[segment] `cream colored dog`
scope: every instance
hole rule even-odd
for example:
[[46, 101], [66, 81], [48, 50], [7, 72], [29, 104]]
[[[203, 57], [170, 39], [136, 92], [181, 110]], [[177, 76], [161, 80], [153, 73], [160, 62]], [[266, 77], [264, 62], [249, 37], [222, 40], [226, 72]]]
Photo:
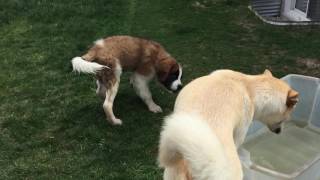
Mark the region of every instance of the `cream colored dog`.
[[159, 152], [159, 162], [161, 167], [165, 168], [164, 176], [164, 180], [241, 180], [243, 176], [241, 165], [237, 152], [237, 148], [242, 144], [249, 126], [253, 119], [259, 120], [268, 126], [271, 131], [279, 134], [281, 130], [281, 125], [288, 117], [298, 100], [298, 93], [283, 81], [272, 76], [271, 72], [267, 70], [262, 75], [248, 75], [229, 70], [218, 70], [209, 75], [196, 79], [183, 88], [177, 98], [173, 114], [165, 119], [165, 124], [161, 133]]

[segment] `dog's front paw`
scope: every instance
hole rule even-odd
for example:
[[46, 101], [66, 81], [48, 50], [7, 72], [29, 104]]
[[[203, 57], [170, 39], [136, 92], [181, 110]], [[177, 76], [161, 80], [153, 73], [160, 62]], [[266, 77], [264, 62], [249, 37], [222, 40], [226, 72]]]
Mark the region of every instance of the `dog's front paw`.
[[159, 106], [155, 104], [150, 106], [149, 105], [149, 110], [154, 113], [159, 113], [163, 112], [160, 106]]
[[115, 125], [122, 125], [122, 121], [120, 119], [116, 118], [112, 120], [112, 124]]

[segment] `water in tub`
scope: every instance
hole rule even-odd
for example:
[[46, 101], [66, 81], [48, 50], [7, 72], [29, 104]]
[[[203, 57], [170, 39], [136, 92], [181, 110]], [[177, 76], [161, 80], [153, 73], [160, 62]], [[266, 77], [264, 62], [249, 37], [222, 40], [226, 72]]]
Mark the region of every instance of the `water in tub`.
[[320, 157], [320, 133], [312, 131], [303, 124], [295, 124], [291, 122], [286, 124], [283, 132], [279, 135], [268, 132], [264, 133], [249, 141], [244, 144], [244, 148], [248, 150], [251, 155], [251, 159], [254, 164], [274, 171], [286, 174], [293, 174], [298, 173], [301, 171]]

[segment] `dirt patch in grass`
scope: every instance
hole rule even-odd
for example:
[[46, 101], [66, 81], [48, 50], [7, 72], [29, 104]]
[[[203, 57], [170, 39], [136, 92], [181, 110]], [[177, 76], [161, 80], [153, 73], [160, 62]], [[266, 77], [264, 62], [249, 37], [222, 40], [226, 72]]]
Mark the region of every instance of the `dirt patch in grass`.
[[320, 77], [320, 61], [319, 59], [307, 58], [298, 58], [296, 61], [297, 66], [296, 67], [298, 73], [307, 75], [311, 76]]
[[195, 1], [191, 4], [193, 8], [200, 9], [204, 9], [209, 8], [213, 6], [217, 3], [220, 2], [224, 2], [224, 0], [199, 0]]

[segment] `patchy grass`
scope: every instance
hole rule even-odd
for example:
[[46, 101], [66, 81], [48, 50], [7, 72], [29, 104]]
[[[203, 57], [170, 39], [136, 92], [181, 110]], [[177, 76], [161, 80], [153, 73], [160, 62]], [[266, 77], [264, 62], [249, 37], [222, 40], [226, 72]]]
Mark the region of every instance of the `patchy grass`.
[[92, 77], [88, 75], [78, 75], [71, 72], [70, 59], [84, 52], [92, 41], [101, 37], [119, 34], [126, 34], [150, 38], [162, 43], [170, 53], [184, 65], [184, 83], [219, 68], [228, 68], [249, 73], [261, 73], [266, 68], [270, 68], [277, 77], [290, 73], [300, 73], [319, 76], [318, 71], [305, 71], [308, 65], [297, 59], [311, 59], [316, 66], [319, 60], [320, 28], [315, 26], [301, 27], [280, 27], [263, 24], [247, 8], [248, 2], [228, 0], [197, 1], [191, 0], [181, 1], [177, 0], [147, 1], [125, 0], [59, 0], [51, 1], [47, 0], [9, 1], [0, 0], [0, 50], [1, 60], [0, 83], [0, 179], [160, 179], [162, 174], [156, 164], [158, 138], [163, 117], [171, 112], [176, 95], [167, 93], [153, 83], [152, 90], [155, 99], [164, 109], [164, 114], [151, 114], [134, 93], [128, 82], [128, 74], [124, 75], [115, 104], [115, 112], [125, 123], [120, 127], [112, 127], [107, 123], [101, 106], [102, 102], [94, 93], [95, 85]]

